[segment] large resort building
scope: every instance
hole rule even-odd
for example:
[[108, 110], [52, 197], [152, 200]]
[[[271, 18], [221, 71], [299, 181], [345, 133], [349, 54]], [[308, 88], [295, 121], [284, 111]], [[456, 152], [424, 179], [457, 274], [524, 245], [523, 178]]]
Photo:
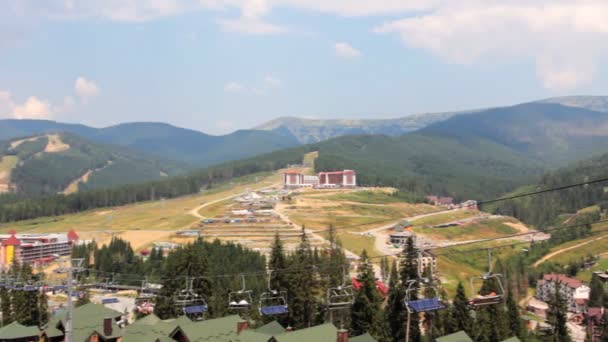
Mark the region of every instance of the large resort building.
[[299, 188], [303, 187], [324, 188], [342, 188], [355, 187], [357, 186], [356, 175], [356, 171], [352, 170], [348, 170], [327, 172], [321, 172], [317, 175], [305, 175], [302, 173], [294, 170], [290, 170], [284, 173], [284, 188]]
[[0, 264], [4, 270], [9, 267], [14, 261], [23, 264], [43, 264], [54, 260], [56, 256], [61, 256], [70, 255], [72, 246], [78, 240], [78, 236], [72, 229], [70, 232], [61, 234], [57, 233], [41, 234], [18, 234], [14, 231], [11, 231], [7, 234], [0, 234], [0, 241], [1, 245], [0, 252]]

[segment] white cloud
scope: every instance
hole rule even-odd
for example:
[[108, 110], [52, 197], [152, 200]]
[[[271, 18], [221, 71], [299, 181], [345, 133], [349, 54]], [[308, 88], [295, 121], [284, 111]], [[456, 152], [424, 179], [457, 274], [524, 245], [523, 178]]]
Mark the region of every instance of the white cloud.
[[531, 3], [521, 0], [500, 1], [488, 0], [468, 0], [452, 4], [446, 4], [434, 11], [417, 17], [412, 17], [388, 22], [375, 28], [376, 33], [398, 33], [408, 46], [427, 50], [440, 58], [449, 62], [462, 64], [515, 62], [525, 60], [535, 61], [538, 76], [546, 88], [553, 90], [570, 90], [592, 82], [594, 72], [600, 58], [608, 55], [608, 47], [602, 43], [608, 41], [608, 2], [597, 0], [539, 0]]
[[267, 22], [257, 18], [240, 17], [236, 19], [219, 19], [218, 22], [223, 30], [229, 32], [233, 32], [245, 34], [262, 35], [277, 34], [287, 32], [287, 28]]
[[281, 85], [282, 81], [274, 76], [270, 75], [269, 75], [264, 78], [264, 83], [269, 86], [272, 87], [277, 87]]
[[237, 82], [228, 82], [224, 87], [224, 91], [229, 92], [238, 92], [243, 91], [245, 87], [241, 84]]
[[76, 79], [74, 87], [77, 95], [84, 99], [90, 98], [96, 96], [100, 91], [99, 87], [94, 81], [88, 80], [81, 76]]
[[334, 52], [337, 57], [346, 58], [357, 58], [361, 56], [361, 52], [357, 49], [356, 49], [349, 44], [345, 42], [338, 42], [334, 44]]
[[41, 100], [34, 96], [30, 96], [23, 104], [19, 105], [15, 105], [13, 109], [13, 117], [19, 119], [49, 119], [53, 116], [51, 112], [51, 107], [49, 103], [45, 101]]
[[0, 117], [4, 118], [27, 119], [48, 119], [52, 118], [51, 108], [50, 104], [46, 101], [41, 100], [35, 96], [30, 96], [23, 104], [19, 104], [14, 101], [10, 92], [6, 91], [0, 91]]

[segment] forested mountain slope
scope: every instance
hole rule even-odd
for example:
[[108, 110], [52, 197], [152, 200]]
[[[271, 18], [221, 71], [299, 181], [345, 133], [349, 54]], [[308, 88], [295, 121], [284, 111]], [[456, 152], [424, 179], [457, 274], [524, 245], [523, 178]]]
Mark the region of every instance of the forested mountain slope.
[[[531, 196], [519, 199], [502, 202], [498, 205], [494, 205], [488, 209], [504, 214], [514, 216], [526, 222], [540, 227], [544, 227], [558, 223], [559, 215], [569, 213], [575, 213], [579, 210], [596, 204], [603, 208], [608, 207], [608, 181], [568, 189]], [[600, 156], [577, 162], [569, 166], [547, 173], [535, 184], [519, 188], [510, 195], [546, 189], [551, 189], [557, 187], [608, 178], [608, 153]]]
[[91, 143], [73, 134], [59, 133], [48, 134], [6, 141], [0, 147], [0, 187], [3, 192], [12, 192], [27, 196], [34, 196], [61, 193], [71, 193], [77, 191], [159, 179], [181, 173], [187, 170], [187, 165], [180, 163], [162, 160], [139, 153], [135, 153], [122, 148]]
[[6, 140], [25, 136], [38, 135], [53, 132], [68, 132], [76, 134], [92, 141], [121, 146], [169, 160], [175, 160], [199, 166], [206, 166], [221, 163], [226, 161], [242, 159], [277, 150], [299, 145], [299, 143], [289, 132], [281, 131], [240, 130], [227, 135], [217, 136], [210, 135], [197, 131], [161, 123], [127, 123], [99, 129], [77, 124], [67, 124], [43, 120], [0, 120], [0, 140]]
[[320, 155], [316, 163], [318, 170], [327, 170], [339, 168], [352, 168], [357, 170], [359, 179], [362, 183], [371, 185], [380, 184], [395, 186], [421, 195], [436, 193], [454, 196], [458, 198], [472, 197], [478, 199], [490, 198], [512, 190], [517, 186], [533, 182], [547, 170], [608, 151], [608, 114], [553, 104], [530, 103], [510, 107], [486, 110], [471, 114], [455, 116], [415, 132], [397, 137], [375, 136], [354, 136], [337, 138], [318, 144]]

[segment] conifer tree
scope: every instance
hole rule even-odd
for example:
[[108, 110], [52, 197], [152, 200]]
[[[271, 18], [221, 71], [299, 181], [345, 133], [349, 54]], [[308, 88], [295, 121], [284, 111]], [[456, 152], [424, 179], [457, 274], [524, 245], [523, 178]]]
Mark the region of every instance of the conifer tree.
[[[419, 285], [418, 252], [414, 243], [414, 239], [408, 238], [402, 254], [402, 258], [400, 266], [400, 277], [401, 285], [404, 290], [410, 288], [409, 297], [405, 300], [417, 300], [418, 296], [417, 289]], [[410, 326], [409, 331], [410, 331], [409, 338], [410, 342], [419, 342], [421, 339], [421, 334], [419, 325], [420, 323], [419, 315], [415, 314], [409, 315]], [[406, 313], [406, 319], [408, 319], [407, 315]]]
[[473, 319], [470, 314], [468, 306], [468, 301], [463, 284], [459, 282], [456, 290], [456, 294], [453, 300], [452, 306], [450, 307], [447, 328], [447, 333], [454, 333], [462, 330], [466, 332], [467, 334], [472, 335], [473, 323]]
[[606, 295], [603, 284], [597, 274], [593, 274], [590, 285], [590, 295], [588, 305], [590, 307], [601, 307], [608, 303], [604, 296]]
[[41, 327], [45, 325], [48, 322], [49, 318], [48, 302], [47, 297], [44, 291], [41, 291], [38, 295], [38, 311], [39, 315], [38, 326]]
[[9, 291], [4, 287], [0, 287], [0, 309], [2, 313], [2, 325], [4, 326], [14, 321], [13, 313], [12, 308], [12, 303], [11, 305], [12, 299]]
[[396, 263], [397, 262], [393, 261], [389, 275], [389, 290], [387, 304], [385, 310], [386, 319], [391, 337], [391, 341], [403, 341], [405, 334], [404, 330], [405, 316], [405, 309], [403, 306], [403, 302], [405, 295], [402, 287], [399, 282], [399, 278]]
[[357, 279], [361, 284], [355, 295], [355, 299], [351, 311], [351, 336], [357, 336], [365, 333], [369, 333], [375, 337], [383, 336], [382, 327], [380, 324], [381, 319], [380, 310], [381, 298], [376, 287], [374, 271], [368, 257], [367, 253], [364, 249], [360, 258], [360, 264]]
[[519, 337], [520, 339], [524, 337], [523, 325], [520, 317], [519, 310], [512, 291], [509, 291], [508, 293], [506, 305], [508, 314], [510, 335]]
[[571, 341], [566, 324], [567, 324], [567, 314], [566, 303], [564, 298], [560, 291], [561, 283], [557, 281], [554, 293], [550, 294], [549, 301], [549, 308], [547, 314], [547, 322], [551, 325], [551, 329], [548, 333], [548, 338], [550, 341], [563, 342], [567, 342]]
[[294, 328], [302, 328], [311, 326], [314, 318], [316, 304], [315, 299], [315, 278], [316, 276], [312, 261], [313, 257], [308, 236], [305, 232], [305, 228], [302, 226], [302, 234], [300, 243], [296, 250], [291, 267], [295, 270], [287, 275], [290, 281], [289, 294], [291, 323]]

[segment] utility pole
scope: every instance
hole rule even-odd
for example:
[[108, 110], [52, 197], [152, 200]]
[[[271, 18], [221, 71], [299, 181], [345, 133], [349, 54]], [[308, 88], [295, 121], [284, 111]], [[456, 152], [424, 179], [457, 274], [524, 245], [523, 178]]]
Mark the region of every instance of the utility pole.
[[[84, 258], [72, 258], [74, 259], [62, 260], [58, 260], [60, 267], [54, 271], [57, 273], [67, 273], [67, 290], [68, 294], [67, 299], [67, 307], [65, 327], [65, 342], [73, 342], [72, 334], [73, 332], [72, 326], [73, 310], [72, 292], [73, 290], [73, 273], [81, 271]], [[69, 262], [69, 267], [61, 267], [61, 262]]]

